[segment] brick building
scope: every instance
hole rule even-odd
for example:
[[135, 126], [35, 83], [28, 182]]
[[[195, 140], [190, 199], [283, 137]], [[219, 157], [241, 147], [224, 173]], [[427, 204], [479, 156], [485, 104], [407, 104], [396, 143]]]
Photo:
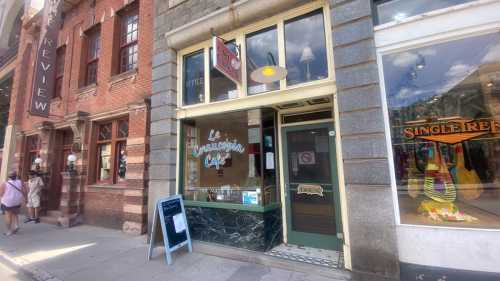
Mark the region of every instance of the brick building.
[[[43, 10], [32, 17], [23, 17], [22, 30], [20, 34], [18, 52], [13, 80], [2, 170], [18, 169], [25, 180], [29, 170], [39, 168], [44, 174], [46, 185], [43, 194], [42, 207], [46, 220], [68, 225], [80, 222], [121, 229], [127, 232], [139, 234], [145, 232], [149, 140], [149, 97], [151, 89], [152, 15], [153, 11], [151, 1], [135, 0], [125, 1], [121, 0], [105, 1], [62, 1], [62, 22], [58, 30], [57, 45], [51, 50], [55, 55], [55, 66], [54, 89], [50, 94], [50, 115], [46, 118], [33, 115], [29, 112], [34, 86], [35, 63], [41, 38], [40, 33], [46, 20]], [[68, 172], [68, 158], [71, 154], [76, 156], [76, 172]]]

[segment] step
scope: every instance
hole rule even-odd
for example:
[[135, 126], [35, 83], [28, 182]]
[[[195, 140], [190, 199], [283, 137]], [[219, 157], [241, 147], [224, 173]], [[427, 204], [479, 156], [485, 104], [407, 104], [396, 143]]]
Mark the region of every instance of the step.
[[293, 271], [304, 273], [314, 273], [314, 274], [340, 281], [340, 280], [344, 281], [351, 280], [351, 273], [346, 270], [333, 268], [301, 262], [288, 260], [267, 255], [263, 253], [211, 243], [199, 241], [193, 241], [193, 251], [214, 256], [247, 262]]
[[59, 218], [61, 215], [61, 211], [57, 210], [51, 210], [46, 212], [47, 214], [46, 216]]

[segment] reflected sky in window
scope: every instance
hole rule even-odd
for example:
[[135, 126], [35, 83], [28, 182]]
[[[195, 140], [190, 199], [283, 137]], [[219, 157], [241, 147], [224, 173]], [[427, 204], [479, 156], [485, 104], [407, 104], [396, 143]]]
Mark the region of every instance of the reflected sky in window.
[[378, 21], [377, 19], [378, 24], [381, 24], [393, 21], [403, 20], [405, 18], [423, 13], [456, 5], [474, 1], [474, 0], [403, 0], [394, 0], [392, 1], [377, 1], [379, 2], [376, 6], [377, 15]]
[[500, 34], [494, 33], [445, 43], [384, 56], [383, 60], [386, 91], [390, 110], [409, 106], [418, 102], [430, 102], [459, 87], [463, 90], [465, 85], [474, 86], [486, 84], [491, 80], [500, 80], [500, 73], [479, 76], [482, 67], [488, 64], [500, 62]]
[[279, 89], [279, 81], [268, 84], [261, 84], [252, 80], [250, 76], [253, 71], [260, 67], [268, 65], [278, 65], [278, 54], [277, 31], [276, 26], [274, 26], [248, 35], [247, 36], [246, 40], [247, 70], [248, 92], [249, 95]]
[[183, 98], [183, 105], [190, 105], [202, 102], [204, 101], [204, 55], [202, 50], [193, 54], [184, 57], [184, 65]]
[[288, 71], [287, 80], [288, 85], [293, 85], [305, 82], [327, 78], [328, 74], [324, 23], [322, 10], [318, 10], [285, 22], [285, 40], [286, 62], [286, 67]]

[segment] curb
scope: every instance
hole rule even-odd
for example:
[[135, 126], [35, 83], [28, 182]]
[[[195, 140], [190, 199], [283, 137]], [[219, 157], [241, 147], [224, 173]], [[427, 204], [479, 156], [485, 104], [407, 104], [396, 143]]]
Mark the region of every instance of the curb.
[[0, 250], [0, 260], [4, 262], [5, 265], [18, 272], [19, 272], [36, 281], [64, 281], [54, 276], [50, 273], [30, 265], [28, 261], [21, 258], [15, 258], [11, 257], [6, 253]]

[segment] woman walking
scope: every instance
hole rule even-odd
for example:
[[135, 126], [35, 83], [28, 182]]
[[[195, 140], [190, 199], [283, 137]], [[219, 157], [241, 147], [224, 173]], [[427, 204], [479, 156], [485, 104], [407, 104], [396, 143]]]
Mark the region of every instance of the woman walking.
[[18, 214], [22, 204], [25, 197], [26, 192], [21, 180], [18, 179], [16, 170], [9, 174], [7, 181], [3, 183], [0, 187], [1, 207], [5, 212], [7, 231], [4, 235], [10, 236], [16, 233], [19, 229], [19, 223]]

